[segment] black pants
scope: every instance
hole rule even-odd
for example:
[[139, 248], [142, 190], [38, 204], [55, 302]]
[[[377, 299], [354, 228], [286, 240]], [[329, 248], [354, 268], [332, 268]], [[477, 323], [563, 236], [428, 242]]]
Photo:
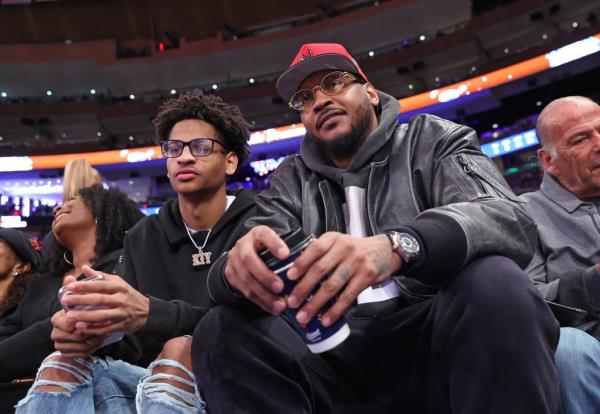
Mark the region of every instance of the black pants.
[[553, 413], [558, 411], [558, 381], [553, 358], [559, 335], [558, 324], [525, 275], [513, 262], [503, 257], [491, 256], [473, 261], [452, 282], [433, 298], [412, 305], [403, 299], [357, 306], [345, 316], [352, 330], [351, 337], [332, 351], [317, 355], [310, 353], [300, 338], [281, 318], [218, 306], [204, 317], [194, 333], [193, 353], [194, 369], [210, 413], [429, 413], [518, 414]]

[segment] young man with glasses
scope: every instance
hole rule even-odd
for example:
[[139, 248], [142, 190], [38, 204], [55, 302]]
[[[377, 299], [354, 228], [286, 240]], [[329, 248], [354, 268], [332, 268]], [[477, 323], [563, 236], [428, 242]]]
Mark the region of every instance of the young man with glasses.
[[[159, 412], [198, 413], [204, 410], [191, 370], [191, 337], [194, 327], [212, 305], [206, 282], [208, 272], [213, 261], [232, 246], [245, 231], [241, 223], [254, 213], [254, 194], [246, 190], [226, 191], [226, 181], [249, 157], [247, 125], [238, 108], [225, 103], [218, 97], [194, 91], [166, 101], [154, 121], [170, 182], [178, 199], [167, 202], [156, 215], [147, 217], [130, 230], [125, 238], [121, 278], [87, 269], [83, 272], [89, 276], [100, 274], [104, 280], [75, 282], [67, 287], [73, 293], [62, 298], [63, 305], [101, 307], [97, 310], [60, 312], [54, 316], [52, 337], [61, 356], [53, 354], [42, 366], [35, 392], [26, 397], [29, 401], [19, 407], [19, 412], [71, 413], [94, 412], [136, 412]], [[100, 343], [113, 332], [128, 334], [126, 339], [98, 350]]]
[[[398, 100], [374, 88], [353, 58], [339, 44], [305, 44], [277, 83], [278, 92], [298, 112], [307, 132], [298, 156], [288, 157], [271, 176], [269, 188], [256, 197], [257, 215], [246, 223], [250, 230], [211, 270], [208, 283], [212, 296], [225, 306], [213, 307], [195, 329], [193, 347], [195, 372], [211, 413], [368, 413], [391, 412], [424, 413], [554, 413], [558, 408], [558, 387], [553, 355], [558, 339], [558, 324], [521, 269], [532, 257], [535, 244], [535, 226], [493, 164], [481, 151], [474, 130], [430, 115], [417, 115], [407, 124], [398, 123]], [[348, 338], [334, 349], [314, 355], [295, 332], [278, 316], [284, 311], [303, 327], [315, 317], [327, 328], [343, 316], [351, 330]], [[293, 251], [281, 239], [297, 228], [316, 237], [286, 271], [296, 287], [282, 295], [284, 283], [256, 254], [265, 247], [282, 261]], [[249, 300], [270, 314], [249, 314], [243, 306]], [[319, 328], [306, 333], [307, 342], [327, 333]]]

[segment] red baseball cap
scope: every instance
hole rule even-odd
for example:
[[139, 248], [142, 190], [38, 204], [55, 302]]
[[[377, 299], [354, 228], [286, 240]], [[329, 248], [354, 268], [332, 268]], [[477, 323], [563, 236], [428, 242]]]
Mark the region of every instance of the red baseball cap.
[[276, 87], [278, 93], [284, 100], [289, 101], [300, 85], [307, 77], [316, 72], [324, 70], [341, 70], [349, 72], [359, 76], [367, 83], [368, 80], [356, 61], [342, 45], [333, 43], [313, 43], [311, 44], [303, 44], [289, 67], [277, 80]]

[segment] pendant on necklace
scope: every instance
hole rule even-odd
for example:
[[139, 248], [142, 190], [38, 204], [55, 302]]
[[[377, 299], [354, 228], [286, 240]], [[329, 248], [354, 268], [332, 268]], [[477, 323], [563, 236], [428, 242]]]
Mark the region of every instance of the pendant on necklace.
[[197, 254], [192, 254], [192, 263], [193, 267], [198, 267], [208, 265], [212, 264], [211, 263], [211, 258], [212, 252], [204, 252], [200, 250]]

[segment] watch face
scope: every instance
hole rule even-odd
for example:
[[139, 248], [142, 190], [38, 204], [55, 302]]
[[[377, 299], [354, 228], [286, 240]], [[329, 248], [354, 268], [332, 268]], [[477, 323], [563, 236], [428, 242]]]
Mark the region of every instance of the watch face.
[[419, 258], [420, 248], [418, 241], [414, 237], [409, 234], [405, 233], [399, 234], [400, 246], [401, 250], [402, 250], [405, 262], [409, 262]]
[[406, 233], [402, 233], [391, 231], [386, 233], [390, 239], [392, 245], [392, 249], [398, 252], [402, 257], [403, 261], [407, 263], [416, 259], [419, 257], [420, 250], [420, 246], [418, 240], [411, 235]]
[[407, 252], [416, 253], [419, 251], [419, 246], [417, 241], [413, 237], [409, 237], [405, 235], [401, 235], [403, 236], [400, 236], [400, 244], [402, 249]]

